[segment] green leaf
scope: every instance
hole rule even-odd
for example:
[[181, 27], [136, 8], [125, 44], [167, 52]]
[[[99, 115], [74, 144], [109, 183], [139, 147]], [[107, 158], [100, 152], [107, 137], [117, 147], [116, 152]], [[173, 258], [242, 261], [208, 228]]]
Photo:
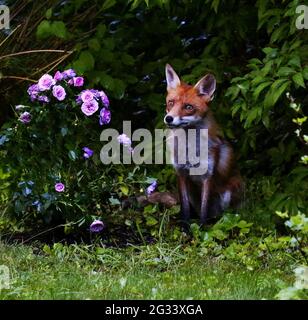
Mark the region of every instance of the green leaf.
[[129, 192], [129, 188], [127, 186], [123, 185], [119, 187], [121, 188], [120, 189], [122, 193], [126, 196], [127, 196]]
[[63, 21], [54, 21], [51, 26], [52, 33], [59, 38], [66, 39], [67, 35], [67, 32], [66, 27]]
[[101, 85], [108, 90], [113, 90], [114, 86], [114, 79], [110, 76], [108, 74], [102, 73], [101, 75], [100, 73], [99, 80]]
[[121, 80], [117, 79], [114, 79], [113, 82], [114, 87], [113, 88], [113, 92], [114, 96], [118, 99], [122, 99], [124, 96], [126, 87], [125, 83]]
[[253, 97], [256, 101], [258, 97], [262, 91], [263, 90], [267, 87], [272, 84], [272, 81], [267, 81], [262, 83], [254, 90], [253, 95]]
[[299, 56], [295, 55], [288, 61], [288, 65], [295, 67], [301, 67], [301, 64]]
[[267, 109], [274, 105], [285, 90], [286, 90], [290, 83], [290, 81], [286, 79], [278, 79], [280, 80], [276, 80], [271, 87], [271, 89], [267, 94], [264, 101], [264, 107]]
[[101, 47], [100, 44], [100, 43], [97, 38], [92, 38], [94, 39], [90, 39], [88, 42], [88, 46], [90, 50], [95, 51], [99, 51]]
[[294, 75], [293, 74], [292, 80], [298, 85], [304, 88], [305, 88], [304, 78], [303, 77], [302, 73], [298, 73]]
[[153, 226], [157, 224], [158, 222], [158, 220], [152, 216], [151, 217], [150, 215], [146, 217], [146, 225], [149, 226]]
[[50, 8], [46, 11], [45, 16], [48, 21], [52, 16], [52, 8]]
[[297, 71], [295, 71], [295, 70], [289, 67], [283, 67], [279, 68], [279, 69], [277, 73], [278, 76], [283, 77], [287, 76]]
[[96, 27], [97, 32], [96, 30], [96, 36], [99, 38], [103, 38], [107, 30], [106, 25], [102, 23], [100, 24]]
[[121, 57], [121, 59], [123, 63], [124, 64], [128, 66], [130, 66], [134, 65], [135, 60], [134, 59], [132, 56], [126, 53], [124, 53]]
[[221, 0], [213, 0], [212, 2], [211, 9], [212, 7], [217, 15], [218, 8], [220, 1]]
[[308, 66], [307, 66], [303, 69], [302, 73], [305, 80], [308, 80]]
[[256, 107], [248, 111], [244, 127], [246, 128], [249, 127], [252, 122], [259, 117], [260, 111], [260, 109], [262, 113], [262, 109], [258, 108], [260, 107]]
[[102, 6], [102, 10], [104, 11], [112, 7], [116, 4], [116, 0], [105, 0]]
[[89, 51], [82, 51], [80, 55], [78, 59], [78, 60], [73, 63], [73, 67], [75, 68], [77, 72], [81, 73], [81, 74], [87, 71], [93, 70], [94, 68], [95, 61], [92, 55]]
[[37, 28], [36, 35], [38, 39], [43, 39], [49, 37], [51, 34], [51, 26], [49, 21], [45, 20], [43, 20], [38, 26]]

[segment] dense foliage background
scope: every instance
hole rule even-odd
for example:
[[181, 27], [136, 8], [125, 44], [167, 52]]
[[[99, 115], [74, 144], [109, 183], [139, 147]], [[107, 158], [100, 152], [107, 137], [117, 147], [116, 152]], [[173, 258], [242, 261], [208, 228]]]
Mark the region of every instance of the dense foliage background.
[[[46, 1], [39, 5], [37, 1], [5, 1], [11, 8], [11, 32], [0, 33], [0, 94], [2, 131], [0, 141], [1, 163], [0, 167], [1, 191], [1, 207], [0, 230], [26, 232], [61, 225], [67, 233], [79, 234], [87, 230], [90, 222], [96, 218], [102, 219], [110, 229], [109, 237], [125, 236], [145, 241], [148, 236], [157, 237], [163, 232], [162, 228], [172, 227], [172, 238], [181, 235], [175, 224], [165, 223], [177, 217], [178, 207], [169, 209], [156, 205], [141, 207], [133, 198], [143, 194], [146, 187], [157, 178], [159, 191], [175, 191], [175, 176], [172, 167], [150, 166], [104, 166], [99, 159], [101, 127], [93, 120], [77, 118], [68, 111], [57, 111], [39, 121], [34, 119], [30, 126], [20, 126], [14, 105], [31, 105], [26, 89], [43, 74], [71, 68], [87, 79], [86, 87], [105, 90], [110, 100], [113, 121], [108, 125], [121, 131], [123, 120], [132, 120], [134, 129], [139, 127], [156, 128], [163, 127], [165, 90], [164, 65], [169, 62], [187, 82], [193, 83], [210, 71], [216, 76], [218, 85], [217, 93], [211, 107], [226, 136], [232, 143], [236, 151], [241, 172], [246, 181], [246, 190], [240, 215], [250, 222], [254, 222], [257, 229], [272, 228], [276, 220], [275, 211], [288, 212], [291, 216], [305, 211], [308, 203], [307, 136], [307, 107], [308, 53], [307, 30], [296, 28], [295, 21], [298, 16], [295, 11], [300, 2], [296, 0], [275, 1], [165, 0], [113, 0], [97, 1], [72, 0], [68, 1]], [[95, 150], [94, 157], [84, 162], [81, 148], [86, 144]], [[54, 183], [61, 178], [67, 186], [66, 193], [57, 194], [54, 190]], [[37, 199], [42, 203], [40, 210], [33, 204]], [[28, 195], [24, 188], [32, 189]]]

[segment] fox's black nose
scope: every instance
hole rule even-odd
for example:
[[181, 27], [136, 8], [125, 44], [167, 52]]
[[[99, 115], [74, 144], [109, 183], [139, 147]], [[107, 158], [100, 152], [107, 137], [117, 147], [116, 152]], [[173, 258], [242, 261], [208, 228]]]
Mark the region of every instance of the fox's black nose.
[[173, 117], [168, 115], [168, 116], [165, 117], [165, 122], [169, 124], [173, 122]]

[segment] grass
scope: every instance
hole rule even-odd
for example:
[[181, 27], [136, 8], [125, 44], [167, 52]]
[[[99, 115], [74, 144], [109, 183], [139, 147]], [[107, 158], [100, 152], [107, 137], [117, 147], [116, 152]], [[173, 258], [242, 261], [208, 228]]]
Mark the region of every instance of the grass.
[[257, 268], [247, 268], [241, 264], [232, 262], [221, 257], [210, 256], [201, 249], [190, 245], [162, 243], [140, 247], [130, 247], [123, 249], [78, 245], [64, 246], [56, 243], [52, 248], [38, 244], [32, 244], [32, 246], [5, 244], [0, 242], [0, 265], [7, 265], [10, 270], [11, 280], [10, 289], [0, 289], [0, 299], [273, 299], [280, 289], [282, 284], [287, 285], [291, 284], [293, 280], [291, 269], [293, 264], [285, 258], [273, 256]]

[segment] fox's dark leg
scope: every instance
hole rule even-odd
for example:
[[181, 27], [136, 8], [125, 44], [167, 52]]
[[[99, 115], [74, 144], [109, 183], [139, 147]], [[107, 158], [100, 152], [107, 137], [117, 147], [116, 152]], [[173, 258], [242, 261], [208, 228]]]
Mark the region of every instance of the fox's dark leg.
[[181, 207], [181, 212], [183, 223], [187, 226], [188, 221], [190, 217], [190, 209], [189, 194], [187, 177], [183, 176], [178, 176], [178, 182], [180, 199]]
[[205, 179], [202, 184], [201, 197], [201, 203], [200, 218], [200, 222], [201, 224], [205, 224], [208, 215], [209, 203], [209, 197], [210, 193], [211, 181], [210, 179]]

